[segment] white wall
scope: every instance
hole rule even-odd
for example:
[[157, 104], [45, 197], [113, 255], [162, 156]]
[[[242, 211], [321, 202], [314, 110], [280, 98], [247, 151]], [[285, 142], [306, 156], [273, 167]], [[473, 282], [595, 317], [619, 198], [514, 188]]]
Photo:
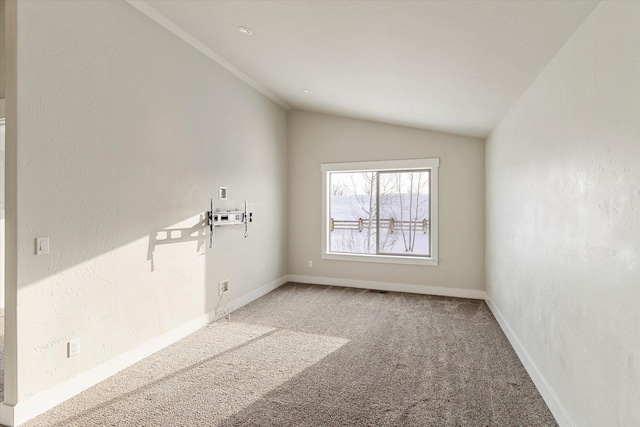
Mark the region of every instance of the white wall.
[[5, 304], [4, 289], [4, 274], [5, 270], [4, 251], [4, 244], [5, 238], [4, 234], [5, 224], [5, 204], [4, 195], [5, 173], [5, 135], [4, 112], [3, 110], [4, 104], [3, 98], [0, 102], [0, 117], [1, 121], [0, 126], [0, 309], [4, 309]]
[[[15, 104], [17, 115], [10, 113], [8, 127], [17, 124], [17, 135], [7, 134], [8, 191], [8, 223], [16, 240], [8, 257], [18, 277], [6, 286], [18, 308], [7, 315], [8, 336], [17, 330], [17, 342], [13, 350], [7, 342], [9, 369], [17, 367], [17, 377], [8, 381], [4, 404], [12, 406], [213, 310], [218, 303], [217, 281], [231, 279], [230, 300], [237, 299], [286, 274], [287, 212], [286, 112], [126, 3], [118, 1], [31, 1], [17, 3], [17, 76], [13, 77]], [[195, 239], [166, 245], [152, 245], [159, 230], [196, 227], [218, 186], [228, 186], [230, 200], [216, 207], [237, 208], [247, 198], [255, 216], [248, 238], [244, 240], [242, 226], [218, 230], [214, 250], [208, 250], [208, 235], [202, 230]], [[50, 236], [50, 255], [33, 255], [36, 236]], [[75, 337], [81, 338], [81, 355], [66, 358], [66, 342]]]
[[[419, 286], [402, 289], [420, 290], [429, 287], [444, 288], [445, 293], [454, 293], [458, 290], [482, 291], [484, 287], [484, 142], [480, 139], [320, 114], [294, 111], [289, 116], [289, 274], [311, 277], [322, 283], [324, 278], [339, 278], [343, 284], [354, 284], [343, 280], [407, 284]], [[321, 163], [333, 162], [425, 158], [440, 157], [439, 180], [439, 240], [440, 262], [438, 267], [428, 266], [401, 265], [325, 260], [321, 259]], [[308, 260], [313, 260], [313, 268], [308, 267]]]
[[[4, 264], [4, 198], [4, 162], [5, 158], [4, 135], [4, 127], [2, 125], [0, 139], [0, 216], [0, 309], [3, 309], [5, 304], [4, 297], [4, 273], [5, 269]], [[6, 63], [5, 42], [5, 0], [0, 0], [0, 119], [5, 120], [5, 72]]]
[[5, 51], [5, 0], [0, 0], [0, 98], [5, 98], [5, 70], [6, 64]]
[[490, 297], [573, 422], [579, 426], [640, 426], [640, 41], [640, 2], [601, 2], [489, 137], [486, 156], [487, 180], [487, 288]]

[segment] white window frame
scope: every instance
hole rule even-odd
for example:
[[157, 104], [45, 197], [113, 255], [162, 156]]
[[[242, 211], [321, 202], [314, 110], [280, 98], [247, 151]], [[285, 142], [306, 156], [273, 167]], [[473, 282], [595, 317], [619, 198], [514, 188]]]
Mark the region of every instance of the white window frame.
[[[437, 266], [439, 262], [438, 253], [438, 178], [439, 158], [376, 161], [341, 163], [325, 163], [321, 165], [322, 179], [322, 258], [329, 260], [352, 261], [433, 266]], [[328, 251], [330, 234], [329, 233], [330, 203], [329, 178], [331, 172], [349, 172], [372, 171], [380, 172], [389, 171], [406, 171], [430, 169], [430, 231], [429, 236], [431, 240], [430, 245], [431, 252], [430, 256], [410, 256], [379, 254], [352, 254], [332, 252]]]

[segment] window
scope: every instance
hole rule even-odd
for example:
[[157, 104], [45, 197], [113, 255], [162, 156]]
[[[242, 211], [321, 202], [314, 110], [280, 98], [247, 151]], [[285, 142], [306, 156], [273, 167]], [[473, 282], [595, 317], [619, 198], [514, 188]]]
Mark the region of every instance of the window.
[[323, 258], [328, 259], [430, 265], [438, 265], [437, 248], [437, 196], [439, 159], [426, 159], [323, 164]]

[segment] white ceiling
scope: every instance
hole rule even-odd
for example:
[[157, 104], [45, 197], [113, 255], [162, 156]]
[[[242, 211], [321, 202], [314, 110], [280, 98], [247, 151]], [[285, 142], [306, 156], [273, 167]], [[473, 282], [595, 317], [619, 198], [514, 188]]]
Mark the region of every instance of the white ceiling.
[[[253, 1], [208, 1], [174, 0], [150, 1], [128, 0], [133, 4], [210, 56], [283, 105], [293, 108], [482, 137], [487, 135], [598, 3], [593, 1]], [[250, 28], [254, 33], [248, 37], [237, 30], [238, 25]]]

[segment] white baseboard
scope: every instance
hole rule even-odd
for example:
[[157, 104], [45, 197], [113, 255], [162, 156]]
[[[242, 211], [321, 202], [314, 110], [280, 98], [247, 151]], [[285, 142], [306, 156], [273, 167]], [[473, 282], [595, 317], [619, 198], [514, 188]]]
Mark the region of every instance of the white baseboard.
[[235, 299], [230, 302], [227, 306], [232, 312], [244, 306], [274, 290], [286, 283], [288, 280], [289, 282], [288, 276], [283, 276], [278, 279], [267, 284], [247, 294]]
[[[187, 336], [217, 319], [216, 314], [212, 312], [201, 316], [145, 343], [136, 348], [121, 355], [64, 382], [50, 389], [37, 394], [30, 398], [13, 406], [8, 405], [3, 402], [0, 406], [0, 424], [11, 427], [16, 427], [54, 407], [126, 368]], [[232, 311], [237, 309], [272, 291], [287, 282], [287, 276], [282, 277], [228, 303], [227, 307]]]
[[484, 291], [406, 284], [345, 279], [338, 278], [296, 275], [290, 275], [286, 278], [292, 282], [349, 287], [379, 290], [424, 294], [485, 300], [519, 358], [556, 420], [560, 427], [575, 427], [575, 424], [562, 404], [545, 379], [500, 312]]
[[[485, 300], [508, 339], [558, 423], [562, 427], [575, 427], [575, 424], [549, 385], [500, 312], [484, 291], [406, 284], [299, 275], [290, 275], [282, 277], [228, 303], [227, 308], [233, 311], [263, 296], [287, 282], [294, 282], [411, 293], [424, 294]], [[0, 424], [11, 427], [16, 427], [35, 417], [139, 361], [187, 336], [217, 319], [213, 312], [201, 316], [174, 329], [134, 349], [77, 376], [49, 390], [40, 393], [14, 406], [0, 404]]]
[[423, 294], [475, 299], [486, 299], [486, 294], [484, 291], [476, 290], [430, 286], [424, 285], [406, 284], [387, 282], [382, 282], [361, 280], [345, 279], [330, 277], [307, 276], [299, 275], [288, 275], [288, 281], [312, 284], [318, 284], [347, 287], [378, 290]]
[[545, 379], [528, 353], [522, 345], [508, 323], [491, 299], [487, 295], [486, 302], [508, 339], [523, 365], [558, 423], [560, 427], [575, 427], [575, 424], [553, 390]]

